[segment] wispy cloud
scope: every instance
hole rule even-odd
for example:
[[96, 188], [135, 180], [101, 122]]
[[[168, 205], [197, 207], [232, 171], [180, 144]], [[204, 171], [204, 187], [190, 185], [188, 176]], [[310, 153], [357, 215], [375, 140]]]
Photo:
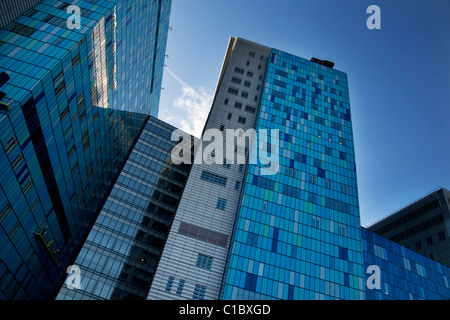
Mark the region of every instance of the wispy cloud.
[[167, 72], [181, 85], [181, 95], [176, 98], [173, 102], [174, 108], [161, 110], [160, 117], [162, 120], [168, 122], [182, 130], [197, 137], [200, 137], [212, 103], [213, 95], [212, 91], [202, 86], [194, 89], [181, 79], [172, 71], [166, 67]]

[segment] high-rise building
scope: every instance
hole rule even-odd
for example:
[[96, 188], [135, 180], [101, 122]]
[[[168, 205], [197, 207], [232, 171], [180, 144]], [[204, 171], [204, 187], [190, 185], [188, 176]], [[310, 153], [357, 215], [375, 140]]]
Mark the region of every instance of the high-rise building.
[[[333, 63], [316, 59], [307, 60], [239, 38], [231, 38], [211, 109], [204, 132], [211, 128], [223, 130], [240, 128], [244, 130], [255, 129], [257, 133], [279, 131], [279, 158], [270, 165], [275, 172], [263, 174], [263, 165], [259, 159], [264, 143], [275, 137], [259, 137], [258, 143], [247, 145], [251, 164], [236, 164], [237, 159], [226, 159], [229, 165], [194, 164], [149, 294], [149, 299], [261, 299], [265, 298], [292, 299], [311, 299], [327, 297], [350, 299], [364, 299], [362, 245], [360, 228], [353, 143], [346, 74], [333, 68]], [[277, 146], [267, 143], [274, 154]], [[202, 152], [208, 147], [204, 143]]]
[[[361, 228], [363, 243], [364, 269], [366, 272], [366, 300], [450, 300], [450, 269], [444, 265], [430, 259], [416, 252], [387, 239], [365, 228]], [[370, 278], [375, 276], [379, 276], [378, 281]]]
[[0, 13], [1, 11], [0, 19], [0, 29], [1, 29], [33, 7], [42, 0], [4, 0], [0, 2]]
[[[354, 150], [347, 78], [345, 73], [334, 68], [334, 63], [314, 58], [308, 60], [240, 38], [232, 38], [229, 43], [213, 101], [198, 150], [149, 292], [148, 299], [189, 300], [244, 299], [287, 299], [292, 300], [327, 299], [448, 299], [450, 295], [448, 280], [450, 273], [448, 268], [361, 227], [360, 223]], [[238, 161], [241, 154], [245, 161]]]
[[67, 265], [71, 265], [84, 242], [149, 115], [157, 117], [171, 0], [141, 1], [108, 0], [102, 1], [83, 0], [76, 3], [77, 10], [68, 12], [71, 1], [43, 0], [0, 30], [0, 143], [1, 176], [0, 181], [0, 241], [2, 248], [0, 255], [0, 299], [43, 299], [55, 296], [65, 278]]
[[444, 188], [439, 188], [418, 200], [408, 205], [368, 227], [368, 229], [382, 236], [419, 253], [450, 268], [450, 192]]
[[[275, 175], [261, 176], [259, 164], [248, 165], [236, 220], [222, 290], [222, 299], [364, 299], [364, 288], [361, 284], [363, 263], [354, 151], [347, 82], [346, 74], [318, 61], [306, 60], [272, 48], [269, 58], [256, 125], [256, 131], [275, 129], [279, 130], [280, 147], [279, 170]], [[256, 154], [257, 149], [254, 144], [252, 154]]]
[[170, 138], [175, 128], [154, 117], [150, 117], [112, 190], [83, 247], [74, 263], [79, 268], [80, 286], [76, 290], [71, 287], [70, 279], [74, 278], [69, 274], [67, 281], [58, 294], [56, 299], [109, 299], [113, 300], [136, 299], [146, 299], [155, 272], [183, 190], [191, 167], [187, 164], [176, 165], [171, 160], [171, 151], [175, 144]]
[[[224, 159], [219, 159], [223, 164], [207, 164], [208, 156], [198, 164], [194, 164], [187, 182], [149, 294], [149, 299], [189, 299], [193, 298], [218, 299], [230, 241], [245, 172], [245, 164], [236, 164], [235, 159], [226, 159], [227, 155], [223, 154]], [[211, 109], [202, 134], [211, 129], [223, 130], [240, 128], [246, 130], [254, 127], [256, 112], [261, 94], [265, 71], [270, 52], [269, 48], [241, 39], [231, 39], [229, 45]], [[206, 145], [202, 144], [195, 161], [202, 158]], [[253, 57], [248, 57], [250, 51]]]

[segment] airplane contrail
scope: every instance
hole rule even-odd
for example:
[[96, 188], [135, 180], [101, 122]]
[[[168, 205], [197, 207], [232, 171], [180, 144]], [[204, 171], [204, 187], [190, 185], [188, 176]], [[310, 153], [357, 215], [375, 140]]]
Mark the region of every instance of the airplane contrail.
[[166, 66], [167, 71], [173, 76], [176, 81], [180, 83], [183, 87], [186, 87], [192, 89], [192, 87], [191, 87], [185, 82], [180, 78], [172, 71]]

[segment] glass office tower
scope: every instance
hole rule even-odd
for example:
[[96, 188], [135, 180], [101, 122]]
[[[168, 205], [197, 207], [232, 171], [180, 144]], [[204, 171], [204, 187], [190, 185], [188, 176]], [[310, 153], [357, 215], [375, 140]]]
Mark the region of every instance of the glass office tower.
[[[366, 271], [374, 265], [379, 267], [379, 285], [377, 288], [372, 286], [366, 286], [366, 300], [450, 300], [450, 269], [443, 265], [405, 247], [387, 239], [365, 228], [361, 228], [364, 248], [363, 252], [364, 258], [364, 267]], [[375, 285], [369, 277], [374, 272], [367, 272], [368, 281]]]
[[0, 243], [3, 249], [0, 255], [0, 299], [44, 299], [54, 296], [64, 280], [67, 268], [74, 260], [89, 232], [132, 147], [144, 126], [149, 114], [157, 116], [171, 0], [145, 1], [127, 1], [117, 0], [103, 1], [81, 0], [76, 3], [80, 10], [80, 27], [71, 29], [72, 13], [67, 12], [70, 1], [43, 0], [0, 31], [0, 108], [1, 142], [0, 155], [2, 175], [0, 181]]
[[0, 29], [4, 27], [8, 24], [13, 21], [28, 10], [42, 0], [4, 0], [0, 2], [0, 13], [1, 11], [0, 20]]
[[[309, 61], [272, 48], [265, 77], [263, 92], [255, 127], [257, 131], [277, 129], [279, 133], [280, 154], [278, 172], [272, 175], [261, 175], [262, 164], [250, 164], [247, 170], [232, 238], [221, 299], [364, 299], [363, 262], [353, 140], [346, 73], [333, 69], [331, 63], [318, 60]], [[256, 157], [262, 148], [254, 143], [251, 157]]]
[[[122, 171], [74, 264], [80, 268], [80, 289], [70, 289], [70, 274], [56, 299], [106, 299], [117, 300], [146, 298], [180, 199], [192, 165], [185, 164], [175, 165], [171, 159], [171, 151], [176, 143], [170, 139], [175, 128], [151, 116]], [[193, 149], [194, 137], [188, 149]]]
[[[355, 159], [347, 77], [344, 72], [334, 69], [334, 63], [314, 58], [308, 60], [240, 38], [230, 38], [210, 112], [204, 128], [201, 146], [198, 150], [148, 295], [148, 300], [252, 300], [277, 299], [294, 300], [345, 299], [349, 300], [380, 299], [449, 299], [448, 268], [372, 233], [360, 226]], [[380, 287], [368, 285], [374, 275], [370, 273], [372, 267], [379, 267]], [[223, 146], [211, 148], [209, 141], [223, 138]], [[255, 132], [253, 143], [247, 139], [252, 128]], [[235, 145], [226, 139], [232, 130], [232, 142], [245, 141]], [[242, 163], [237, 162], [239, 155], [250, 156]], [[231, 144], [234, 154], [227, 153]]]
[[[219, 299], [220, 287], [226, 262], [227, 254], [245, 172], [245, 163], [237, 163], [236, 155], [245, 153], [245, 145], [230, 148], [233, 155], [225, 154], [219, 155], [221, 146], [214, 152], [207, 152], [208, 144], [204, 142], [199, 148], [181, 200], [149, 293], [149, 299], [201, 299], [214, 300]], [[241, 38], [232, 38], [229, 42], [213, 103], [203, 133], [214, 130], [220, 135], [227, 130], [248, 130], [254, 128], [257, 108], [261, 94], [264, 75], [270, 51], [269, 48]], [[212, 159], [215, 163], [209, 164]]]
[[264, 130], [279, 130], [279, 159], [272, 174], [263, 174], [259, 156], [265, 142], [269, 142], [268, 152], [276, 152], [271, 133], [248, 148], [251, 152], [250, 163], [237, 164], [235, 159], [225, 159], [231, 164], [194, 164], [149, 294], [149, 299], [364, 299], [362, 244], [361, 238], [352, 131], [346, 74], [333, 68], [332, 63], [315, 59], [307, 60], [239, 38], [232, 38], [229, 43], [213, 104], [204, 130], [215, 128], [224, 131], [228, 129], [256, 129], [257, 135]]

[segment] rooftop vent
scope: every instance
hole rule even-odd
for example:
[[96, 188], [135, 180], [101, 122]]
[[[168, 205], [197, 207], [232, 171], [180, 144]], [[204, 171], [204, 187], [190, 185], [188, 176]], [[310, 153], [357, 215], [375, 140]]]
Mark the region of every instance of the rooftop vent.
[[326, 60], [322, 60], [312, 57], [310, 61], [314, 62], [327, 67], [332, 68], [334, 67], [334, 63], [330, 61]]

